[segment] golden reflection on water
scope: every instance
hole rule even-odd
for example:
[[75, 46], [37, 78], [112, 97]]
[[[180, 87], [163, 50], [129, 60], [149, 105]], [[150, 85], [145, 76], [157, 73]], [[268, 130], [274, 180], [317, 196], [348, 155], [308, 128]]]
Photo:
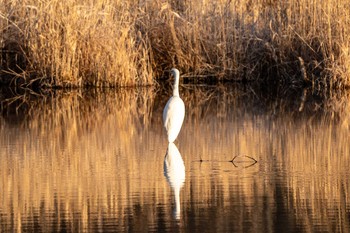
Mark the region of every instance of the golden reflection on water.
[[[349, 107], [342, 108], [341, 117], [334, 117], [338, 112], [318, 112], [313, 114], [287, 110], [286, 103], [261, 102], [261, 98], [251, 99], [243, 89], [205, 88], [187, 86], [181, 93], [186, 106], [186, 115], [183, 127], [175, 143], [186, 169], [180, 172], [186, 179], [179, 195], [180, 208], [176, 205], [171, 178], [165, 176], [164, 153], [167, 149], [167, 143], [161, 120], [161, 114], [167, 98], [153, 88], [87, 92], [80, 91], [58, 92], [51, 97], [33, 100], [14, 122], [13, 110], [4, 109], [0, 124], [0, 208], [1, 231], [20, 231], [31, 229], [40, 229], [44, 232], [65, 230], [70, 231], [140, 231], [169, 230], [174, 228], [203, 230], [215, 232], [235, 231], [248, 232], [275, 232], [289, 226], [289, 231], [301, 230], [311, 232], [316, 230], [337, 231], [349, 230], [350, 197], [349, 192], [350, 131], [348, 121]], [[229, 162], [236, 155], [247, 155], [256, 158], [259, 163], [247, 168], [243, 165], [248, 161], [239, 161], [236, 165]], [[173, 224], [173, 210], [179, 222]], [[299, 109], [299, 102], [294, 109]]]

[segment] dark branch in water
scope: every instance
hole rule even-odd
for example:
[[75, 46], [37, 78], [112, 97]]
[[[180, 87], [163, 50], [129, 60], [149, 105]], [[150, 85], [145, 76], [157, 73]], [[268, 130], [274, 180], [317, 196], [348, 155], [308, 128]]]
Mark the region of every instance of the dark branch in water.
[[234, 156], [232, 160], [231, 160], [227, 162], [231, 162], [235, 167], [239, 167], [234, 163], [236, 162], [234, 162], [237, 157], [246, 157], [252, 160], [253, 161], [252, 164], [249, 165], [244, 167], [244, 168], [248, 168], [254, 165], [258, 162], [257, 160], [250, 156], [245, 155], [241, 156], [239, 155], [235, 155], [237, 156]]
[[235, 156], [234, 156], [232, 160], [228, 161], [229, 162], [234, 163], [234, 160], [238, 157], [246, 157], [254, 161], [254, 163], [257, 163], [258, 161], [252, 157], [246, 155], [240, 156], [241, 155], [237, 155]]
[[[251, 167], [251, 166], [255, 165], [258, 161], [254, 158], [250, 156], [244, 155], [237, 155], [233, 157], [232, 160], [226, 161], [215, 161], [218, 162], [228, 162], [232, 163], [235, 167], [239, 167], [236, 165], [237, 161], [235, 164], [235, 159], [238, 157], [244, 157], [248, 158], [252, 160], [252, 164], [249, 165], [244, 167], [245, 168]], [[203, 160], [201, 156], [200, 158], [201, 159], [193, 162], [200, 162], [200, 163], [204, 162], [208, 162], [211, 160]], [[243, 162], [242, 160], [241, 162]]]
[[196, 161], [201, 163], [204, 162], [209, 162], [209, 160], [203, 160], [201, 156], [199, 161]]

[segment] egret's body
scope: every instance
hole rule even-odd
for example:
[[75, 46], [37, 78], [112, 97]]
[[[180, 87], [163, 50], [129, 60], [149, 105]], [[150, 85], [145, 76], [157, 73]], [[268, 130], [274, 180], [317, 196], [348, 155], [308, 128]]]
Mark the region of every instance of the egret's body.
[[183, 122], [185, 114], [185, 108], [183, 100], [180, 98], [179, 93], [178, 87], [179, 85], [179, 77], [180, 79], [179, 71], [176, 69], [174, 67], [171, 71], [175, 79], [174, 84], [173, 91], [173, 95], [168, 101], [163, 111], [163, 120], [164, 126], [166, 130], [168, 139], [168, 142], [174, 142], [178, 135], [181, 129]]

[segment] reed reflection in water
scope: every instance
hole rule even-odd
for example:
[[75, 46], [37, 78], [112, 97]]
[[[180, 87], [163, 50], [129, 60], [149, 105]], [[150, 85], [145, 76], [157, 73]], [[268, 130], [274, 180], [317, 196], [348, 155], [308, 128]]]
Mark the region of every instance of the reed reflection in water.
[[[317, 110], [320, 104], [306, 101], [301, 112], [299, 98], [294, 98], [295, 102], [271, 101], [243, 88], [205, 87], [187, 87], [181, 91], [187, 110], [184, 124], [177, 141], [182, 157], [176, 146], [163, 157], [167, 142], [162, 123], [162, 111], [168, 91], [156, 93], [153, 89], [122, 89], [117, 91], [91, 92], [58, 92], [47, 98], [28, 98], [19, 108], [5, 107], [2, 111], [0, 126], [0, 232], [26, 231], [111, 232], [179, 231], [192, 232], [302, 232], [325, 231], [334, 232], [349, 231], [350, 195], [349, 165], [350, 157], [349, 98], [330, 110]], [[177, 166], [177, 183], [180, 188], [181, 201], [177, 202], [170, 174], [171, 163], [167, 163], [168, 156], [176, 156], [182, 165]], [[250, 167], [236, 166], [229, 162], [236, 155], [248, 155], [257, 159], [258, 163]]]

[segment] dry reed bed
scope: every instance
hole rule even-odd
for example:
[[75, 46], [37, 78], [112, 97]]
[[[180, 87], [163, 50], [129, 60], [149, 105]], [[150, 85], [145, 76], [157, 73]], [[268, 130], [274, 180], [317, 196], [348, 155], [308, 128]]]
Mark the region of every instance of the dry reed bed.
[[255, 1], [218, 0], [214, 1], [199, 0], [183, 2], [179, 1], [169, 1], [153, 2], [97, 0], [93, 1], [72, 0], [64, 1], [51, 0], [38, 2], [33, 0], [15, 1], [1, 0], [0, 25], [1, 72], [2, 82], [15, 84], [32, 83], [49, 86], [125, 86], [153, 84], [155, 80], [163, 75], [164, 70], [175, 66], [188, 75], [208, 75], [233, 79], [286, 84], [296, 88], [307, 83], [318, 89], [341, 88], [350, 84], [350, 53], [349, 49], [350, 33], [350, 4], [345, 0], [308, 1], [304, 0], [270, 1], [261, 0]]

